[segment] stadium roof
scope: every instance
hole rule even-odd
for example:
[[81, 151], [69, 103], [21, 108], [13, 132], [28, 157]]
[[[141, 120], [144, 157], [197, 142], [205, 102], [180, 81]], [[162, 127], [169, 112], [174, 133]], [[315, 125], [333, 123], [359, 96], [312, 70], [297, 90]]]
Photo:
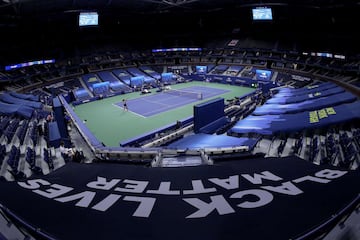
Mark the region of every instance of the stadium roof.
[[[242, 23], [246, 22], [250, 17], [249, 9], [253, 7], [273, 7], [275, 11], [274, 18], [277, 23], [281, 22], [287, 25], [298, 21], [305, 26], [304, 22], [311, 23], [326, 22], [326, 24], [339, 23], [344, 26], [356, 20], [360, 4], [360, 0], [295, 0], [291, 1], [287, 0], [265, 0], [261, 1], [251, 0], [90, 0], [0, 0], [0, 27], [18, 27], [36, 22], [41, 24], [54, 23], [66, 24], [69, 19], [72, 25], [79, 12], [86, 11], [98, 11], [102, 22], [116, 22], [123, 22], [124, 18], [129, 23], [135, 21], [148, 23], [149, 16], [155, 19], [161, 18], [158, 22], [164, 22], [163, 17], [167, 17], [188, 21], [187, 17], [196, 17], [201, 18], [205, 15], [216, 21], [223, 21], [231, 16], [233, 23], [235, 17]], [[310, 26], [313, 24], [306, 24]]]
[[250, 0], [168, 0], [94, 0], [90, 1], [86, 0], [8, 0], [2, 0], [0, 3], [0, 13], [3, 15], [7, 15], [20, 16], [44, 13], [49, 14], [56, 12], [68, 12], [94, 9], [106, 11], [118, 11], [118, 14], [141, 13], [145, 14], [152, 13], [159, 13], [175, 11], [186, 11], [190, 12], [199, 11], [217, 11], [225, 9], [232, 9], [237, 7], [273, 5], [296, 6], [311, 8], [338, 8], [355, 6], [359, 6], [359, 0], [295, 0], [291, 1], [285, 0], [279, 0], [275, 1], [269, 0], [260, 1]]
[[[10, 53], [4, 58], [8, 60], [15, 52], [20, 52], [27, 59], [25, 52], [31, 50], [26, 46], [37, 46], [37, 53], [46, 46], [50, 49], [72, 46], [78, 41], [82, 47], [91, 37], [94, 41], [117, 42], [125, 42], [146, 44], [150, 46], [169, 46], [198, 45], [211, 37], [233, 36], [237, 33], [242, 36], [258, 37], [264, 40], [275, 38], [286, 42], [288, 46], [293, 46], [293, 39], [301, 45], [313, 44], [314, 39], [318, 40], [321, 49], [326, 50], [331, 47], [324, 48], [324, 43], [328, 43], [331, 35], [332, 47], [345, 46], [351, 50], [358, 45], [358, 36], [357, 31], [347, 31], [348, 27], [358, 22], [358, 14], [360, 6], [360, 0], [265, 0], [259, 1], [249, 0], [88, 0], [0, 0], [0, 31], [7, 37], [1, 39], [2, 50]], [[99, 28], [79, 28], [78, 16], [81, 11], [97, 11], [99, 15]], [[254, 7], [271, 7], [273, 11], [273, 21], [262, 24], [253, 23], [250, 9]], [[9, 49], [9, 46], [19, 47], [24, 46], [24, 50]], [[302, 44], [301, 38], [312, 37]], [[189, 41], [193, 41], [185, 44], [177, 41]]]

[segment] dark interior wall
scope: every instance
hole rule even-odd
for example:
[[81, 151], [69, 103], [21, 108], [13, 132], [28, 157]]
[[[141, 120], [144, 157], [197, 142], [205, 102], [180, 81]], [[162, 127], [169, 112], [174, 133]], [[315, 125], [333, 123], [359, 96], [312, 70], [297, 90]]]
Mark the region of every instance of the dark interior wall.
[[[274, 20], [269, 22], [254, 22], [251, 17], [251, 6], [229, 8], [211, 11], [200, 11], [190, 12], [178, 11], [154, 14], [119, 13], [117, 9], [105, 9], [99, 10], [99, 27], [82, 28], [78, 27], [78, 11], [49, 12], [45, 13], [36, 12], [15, 18], [6, 20], [6, 24], [0, 25], [0, 29], [7, 38], [1, 38], [2, 63], [18, 60], [35, 59], [39, 56], [61, 58], [70, 56], [91, 48], [108, 44], [123, 46], [127, 49], [131, 46], [135, 49], [147, 49], [157, 47], [192, 46], [204, 46], [208, 43], [219, 38], [233, 38], [252, 39], [260, 41], [277, 42], [279, 48], [290, 48], [294, 50], [304, 50], [335, 51], [340, 53], [359, 52], [358, 42], [359, 38], [355, 27], [359, 20], [357, 20], [357, 8], [343, 6], [338, 8], [332, 7], [321, 8], [298, 6], [291, 6], [274, 5], [272, 6]], [[352, 30], [348, 31], [348, 25]], [[234, 33], [234, 29], [239, 30]]]

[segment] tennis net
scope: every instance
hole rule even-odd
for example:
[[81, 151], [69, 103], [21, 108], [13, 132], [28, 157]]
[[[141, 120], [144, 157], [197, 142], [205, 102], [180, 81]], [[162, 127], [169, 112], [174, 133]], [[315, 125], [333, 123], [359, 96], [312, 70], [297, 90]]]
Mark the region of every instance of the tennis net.
[[201, 92], [194, 92], [181, 90], [173, 89], [168, 89], [163, 91], [164, 93], [177, 96], [182, 96], [200, 100], [203, 99], [203, 96]]

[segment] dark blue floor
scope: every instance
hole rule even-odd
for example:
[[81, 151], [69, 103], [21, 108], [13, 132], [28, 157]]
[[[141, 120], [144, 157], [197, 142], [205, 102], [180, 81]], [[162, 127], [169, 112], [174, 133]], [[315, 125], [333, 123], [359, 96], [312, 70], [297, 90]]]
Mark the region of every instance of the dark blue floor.
[[257, 139], [244, 138], [240, 138], [222, 135], [197, 134], [183, 138], [169, 145], [168, 144], [168, 148], [189, 149], [213, 148], [229, 147], [238, 146], [248, 146], [250, 150], [256, 145]]
[[105, 163], [83, 164], [71, 162], [47, 175], [37, 176], [33, 179], [16, 182], [8, 182], [0, 181], [1, 196], [0, 203], [35, 230], [47, 233], [54, 239], [76, 240], [81, 239], [93, 240], [97, 239], [176, 240], [192, 239], [221, 240], [248, 239], [255, 240], [274, 239], [278, 240], [294, 239], [329, 219], [333, 219], [335, 215], [358, 196], [360, 185], [359, 179], [360, 175], [359, 171], [348, 171], [328, 166], [319, 166], [295, 157], [285, 158], [253, 158], [206, 166], [170, 168], [149, 168], [141, 166]]

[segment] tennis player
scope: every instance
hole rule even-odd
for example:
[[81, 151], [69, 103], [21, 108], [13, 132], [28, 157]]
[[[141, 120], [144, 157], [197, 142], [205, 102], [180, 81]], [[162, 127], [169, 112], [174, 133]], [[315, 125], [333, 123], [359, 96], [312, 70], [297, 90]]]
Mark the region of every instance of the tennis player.
[[122, 100], [123, 104], [123, 109], [124, 111], [128, 111], [128, 108], [126, 99], [124, 99]]

